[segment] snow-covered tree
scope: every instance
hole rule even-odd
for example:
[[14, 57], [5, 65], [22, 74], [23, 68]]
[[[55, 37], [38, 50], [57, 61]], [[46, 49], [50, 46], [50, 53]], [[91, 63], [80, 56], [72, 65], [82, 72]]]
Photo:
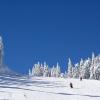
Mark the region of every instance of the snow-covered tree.
[[86, 79], [89, 79], [90, 77], [90, 72], [91, 60], [89, 57], [88, 59], [84, 61], [84, 64], [82, 68], [82, 77]]
[[31, 70], [29, 68], [29, 77], [32, 76]]
[[94, 76], [93, 78], [95, 79], [99, 79], [100, 71], [99, 72], [100, 62], [100, 55], [99, 55], [95, 57], [94, 61], [94, 65], [93, 69], [94, 67], [93, 71], [94, 73], [93, 72]]
[[56, 69], [53, 64], [53, 67], [51, 69], [51, 77], [56, 77]]
[[96, 69], [95, 70], [94, 79], [100, 80], [100, 64], [98, 64]]
[[99, 73], [100, 61], [100, 55], [96, 56], [94, 55], [96, 54], [92, 53], [92, 60], [90, 70], [90, 78], [93, 79], [99, 79], [100, 71]]
[[44, 72], [44, 68], [41, 62], [40, 69], [41, 75], [42, 77]]
[[38, 64], [35, 64], [32, 69], [32, 75], [35, 76], [41, 76], [42, 75], [40, 63], [38, 61]]
[[60, 69], [59, 63], [57, 61], [56, 72], [56, 77], [60, 77], [61, 70]]
[[45, 77], [49, 77], [49, 69], [47, 64], [46, 63], [45, 61], [44, 64], [44, 69], [43, 76]]
[[82, 76], [83, 72], [83, 68], [84, 62], [82, 58], [81, 59], [80, 64], [79, 68], [80, 66], [79, 71], [79, 77], [82, 77], [83, 75]]
[[73, 66], [70, 58], [69, 57], [68, 64], [68, 77], [71, 78], [73, 77]]
[[74, 65], [76, 66], [73, 68], [73, 78], [79, 78], [79, 63], [78, 63]]
[[51, 69], [51, 77], [60, 77], [61, 70], [60, 69], [60, 68], [58, 61], [56, 67], [53, 66]]
[[92, 60], [90, 70], [90, 79], [93, 79], [94, 77], [94, 65], [95, 55], [96, 54], [92, 53]]

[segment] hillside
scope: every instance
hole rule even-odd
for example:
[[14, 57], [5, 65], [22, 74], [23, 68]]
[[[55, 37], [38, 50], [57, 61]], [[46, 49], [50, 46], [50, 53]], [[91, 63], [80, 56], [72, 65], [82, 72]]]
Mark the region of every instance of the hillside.
[[[79, 81], [79, 79], [70, 79], [52, 78], [34, 77], [30, 79], [29, 79], [26, 77], [12, 76], [14, 77], [7, 75], [9, 76], [5, 75], [7, 76], [0, 76], [0, 100], [100, 100], [100, 81], [94, 80], [87, 80]], [[74, 87], [72, 90], [69, 86], [69, 84], [70, 82], [72, 82]]]

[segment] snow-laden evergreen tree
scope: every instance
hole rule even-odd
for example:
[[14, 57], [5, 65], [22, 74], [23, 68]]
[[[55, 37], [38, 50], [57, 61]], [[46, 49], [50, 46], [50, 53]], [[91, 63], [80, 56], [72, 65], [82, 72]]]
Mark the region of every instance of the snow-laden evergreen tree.
[[56, 69], [53, 64], [53, 67], [51, 69], [51, 77], [56, 77]]
[[68, 64], [68, 77], [71, 78], [73, 77], [73, 65], [70, 58], [69, 57]]
[[35, 76], [35, 67], [33, 65], [32, 70], [31, 74], [32, 72], [32, 76]]
[[90, 77], [90, 72], [91, 60], [89, 57], [88, 59], [84, 61], [84, 65], [82, 67], [82, 78], [87, 79], [91, 78]]
[[29, 71], [29, 77], [33, 76], [32, 75], [30, 68]]
[[84, 62], [82, 58], [81, 59], [80, 64], [79, 68], [80, 66], [79, 71], [79, 77], [82, 77], [83, 75], [83, 70]]
[[75, 66], [73, 69], [73, 78], [79, 78], [79, 63], [77, 63], [73, 66]]
[[56, 72], [56, 77], [60, 77], [61, 70], [60, 69], [59, 63], [57, 61]]
[[94, 79], [99, 79], [100, 71], [99, 72], [100, 62], [100, 55], [99, 55], [95, 57], [94, 62]]
[[35, 63], [34, 66], [32, 68], [32, 76], [35, 76], [36, 75], [36, 71], [35, 73], [36, 69], [35, 71], [36, 65]]
[[96, 69], [95, 70], [94, 79], [100, 80], [100, 64], [98, 64]]
[[41, 76], [42, 75], [40, 63], [38, 61], [38, 64], [35, 64], [32, 70], [32, 75], [35, 76]]
[[32, 68], [32, 72], [31, 72], [33, 77], [34, 75], [35, 77], [35, 63], [34, 66]]
[[41, 62], [40, 69], [41, 75], [42, 77], [44, 72], [44, 68]]
[[90, 79], [93, 79], [94, 77], [94, 72], [95, 74], [94, 69], [94, 65], [95, 55], [96, 54], [92, 53], [92, 60], [90, 70]]
[[45, 77], [49, 77], [49, 69], [47, 64], [46, 63], [45, 61], [44, 64], [44, 69], [43, 76]]
[[96, 75], [96, 79], [100, 80], [100, 55], [98, 55], [98, 60], [97, 69], [95, 71]]

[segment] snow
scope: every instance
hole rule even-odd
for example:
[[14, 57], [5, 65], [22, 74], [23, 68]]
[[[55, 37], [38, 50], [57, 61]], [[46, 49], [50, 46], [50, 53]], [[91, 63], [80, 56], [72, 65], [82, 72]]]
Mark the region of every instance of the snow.
[[[100, 81], [96, 80], [87, 80], [83, 79], [81, 82], [79, 79], [66, 79], [60, 78], [42, 77], [35, 77], [29, 78], [25, 77], [11, 76], [0, 76], [0, 100], [100, 100]], [[74, 87], [72, 90], [69, 86], [69, 84], [70, 82], [72, 82]]]

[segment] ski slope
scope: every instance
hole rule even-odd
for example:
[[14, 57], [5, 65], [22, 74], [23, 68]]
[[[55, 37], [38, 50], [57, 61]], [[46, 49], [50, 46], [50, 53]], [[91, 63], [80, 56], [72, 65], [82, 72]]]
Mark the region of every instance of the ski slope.
[[[38, 77], [34, 77], [30, 79], [26, 77], [12, 76], [7, 75], [5, 76], [0, 76], [0, 100], [100, 100], [100, 81], [94, 80], [87, 80], [79, 81], [79, 79], [71, 79], [53, 78], [48, 78]], [[69, 84], [70, 82], [72, 82], [74, 87], [72, 90], [69, 86]]]

